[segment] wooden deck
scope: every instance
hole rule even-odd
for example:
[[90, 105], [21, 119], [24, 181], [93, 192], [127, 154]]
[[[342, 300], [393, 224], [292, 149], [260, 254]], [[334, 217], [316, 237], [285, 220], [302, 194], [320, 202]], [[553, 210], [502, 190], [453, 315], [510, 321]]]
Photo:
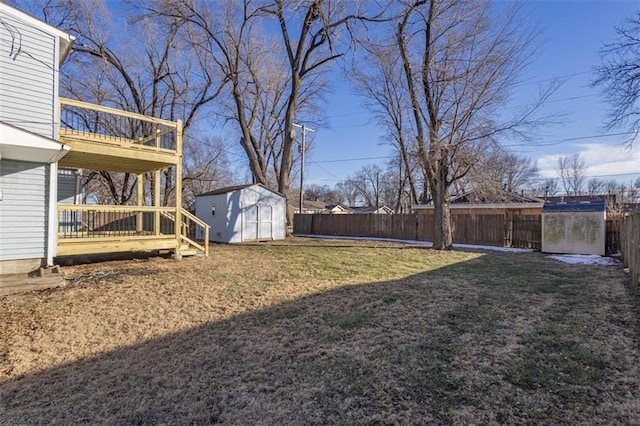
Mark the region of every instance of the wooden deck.
[[70, 152], [58, 162], [61, 167], [126, 172], [138, 174], [155, 170], [160, 170], [179, 164], [181, 160], [181, 123], [164, 120], [115, 109], [68, 99], [60, 99], [61, 115], [59, 133], [59, 141], [71, 147]]
[[[60, 114], [58, 139], [72, 149], [59, 162], [60, 167], [130, 173], [136, 175], [138, 205], [84, 205], [58, 204], [57, 256], [142, 251], [169, 250], [177, 257], [199, 253], [208, 254], [209, 226], [182, 208], [182, 122], [165, 120], [108, 107], [62, 98], [60, 102]], [[175, 202], [173, 207], [161, 207], [160, 187], [162, 171], [169, 169], [173, 175]], [[145, 205], [144, 180], [144, 173], [152, 172], [154, 184], [151, 205]]]
[[61, 142], [71, 147], [71, 151], [62, 158], [59, 163], [60, 167], [71, 168], [80, 168], [121, 172], [128, 172], [138, 174], [154, 170], [159, 170], [176, 165], [180, 158], [175, 151], [132, 143], [125, 139], [118, 140], [105, 138], [101, 135], [89, 134], [79, 134], [73, 130], [61, 129], [58, 137]]
[[114, 253], [118, 252], [139, 251], [170, 250], [175, 250], [178, 244], [173, 236], [168, 236], [160, 237], [158, 236], [142, 236], [120, 237], [94, 237], [67, 239], [59, 239], [57, 254], [59, 256], [67, 256], [83, 254]]
[[111, 253], [131, 251], [144, 251], [169, 250], [179, 254], [183, 252], [187, 255], [201, 253], [208, 255], [209, 226], [182, 208], [180, 210], [181, 225], [176, 228], [176, 207], [97, 205], [58, 204], [57, 256], [68, 256], [86, 254]]

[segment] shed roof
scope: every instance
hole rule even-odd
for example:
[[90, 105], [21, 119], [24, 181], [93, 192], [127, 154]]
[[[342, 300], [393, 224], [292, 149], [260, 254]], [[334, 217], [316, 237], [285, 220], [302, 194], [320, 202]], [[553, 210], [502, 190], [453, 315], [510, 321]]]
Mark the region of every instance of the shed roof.
[[197, 195], [196, 197], [216, 195], [228, 193], [237, 191], [251, 187], [258, 186], [263, 188], [279, 196], [284, 197], [281, 193], [277, 192], [266, 186], [258, 183], [256, 184], [250, 183], [252, 184], [247, 184], [231, 186], [224, 187], [220, 188], [201, 194]]
[[550, 203], [546, 203], [543, 208], [543, 213], [554, 212], [605, 212], [605, 202], [601, 200], [594, 200], [596, 201], [578, 202], [566, 202]]

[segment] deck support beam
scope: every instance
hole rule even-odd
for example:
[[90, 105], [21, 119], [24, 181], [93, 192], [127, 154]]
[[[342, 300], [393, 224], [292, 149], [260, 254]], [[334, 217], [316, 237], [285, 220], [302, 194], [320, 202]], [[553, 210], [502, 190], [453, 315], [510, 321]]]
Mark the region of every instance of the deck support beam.
[[[153, 207], [159, 208], [161, 203], [160, 200], [161, 173], [160, 170], [154, 170], [153, 187]], [[161, 221], [160, 211], [156, 211], [154, 214], [154, 235], [160, 235], [161, 225], [160, 221]]]
[[181, 247], [182, 219], [181, 215], [182, 203], [182, 164], [183, 156], [182, 158], [183, 129], [181, 120], [177, 120], [176, 125], [176, 152], [178, 157], [175, 168], [175, 203], [176, 207], [175, 220], [175, 234], [177, 245], [175, 256], [176, 259], [181, 259]]
[[[137, 201], [137, 206], [141, 208], [144, 204], [144, 174], [137, 174], [136, 177]], [[137, 214], [136, 223], [136, 230], [138, 234], [142, 233], [144, 229], [143, 224], [144, 216], [145, 215], [141, 212]]]

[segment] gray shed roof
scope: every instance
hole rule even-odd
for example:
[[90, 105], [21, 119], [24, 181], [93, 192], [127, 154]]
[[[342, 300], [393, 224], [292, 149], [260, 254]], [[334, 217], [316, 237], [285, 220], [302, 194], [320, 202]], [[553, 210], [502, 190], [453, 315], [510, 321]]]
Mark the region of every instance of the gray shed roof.
[[605, 212], [605, 202], [601, 200], [596, 201], [580, 202], [569, 202], [547, 203], [543, 206], [542, 213], [554, 212]]
[[201, 194], [200, 194], [195, 197], [206, 196], [217, 195], [226, 193], [233, 192], [254, 186], [259, 186], [268, 190], [280, 196], [285, 197], [281, 193], [277, 192], [266, 186], [261, 184], [255, 184], [247, 184], [231, 186], [221, 188]]

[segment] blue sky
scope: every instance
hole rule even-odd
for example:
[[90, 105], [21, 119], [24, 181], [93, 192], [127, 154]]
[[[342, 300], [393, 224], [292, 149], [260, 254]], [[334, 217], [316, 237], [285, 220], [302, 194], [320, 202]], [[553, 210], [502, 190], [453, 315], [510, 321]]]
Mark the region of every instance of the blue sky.
[[[530, 1], [526, 4], [532, 8], [531, 21], [540, 26], [542, 46], [537, 57], [523, 81], [534, 82], [565, 76], [568, 80], [553, 96], [546, 108], [548, 112], [565, 114], [558, 125], [548, 125], [538, 131], [539, 136], [535, 145], [518, 145], [512, 147], [513, 152], [535, 159], [544, 177], [557, 177], [557, 157], [561, 154], [581, 153], [587, 164], [587, 176], [604, 176], [628, 182], [640, 175], [640, 144], [631, 150], [622, 147], [624, 136], [596, 137], [603, 134], [607, 108], [598, 90], [589, 86], [594, 77], [593, 69], [600, 61], [599, 51], [605, 42], [611, 42], [615, 37], [614, 26], [640, 9], [640, 1], [602, 1]], [[326, 111], [331, 128], [316, 128], [313, 152], [307, 157], [305, 182], [332, 186], [366, 164], [377, 164], [383, 167], [392, 150], [381, 142], [383, 131], [369, 122], [370, 115], [361, 107], [361, 101], [346, 84], [336, 84], [327, 98]], [[510, 106], [516, 106], [531, 103], [538, 91], [538, 83], [519, 85]], [[344, 161], [355, 158], [362, 159], [357, 161]], [[581, 138], [571, 141], [563, 140]]]

